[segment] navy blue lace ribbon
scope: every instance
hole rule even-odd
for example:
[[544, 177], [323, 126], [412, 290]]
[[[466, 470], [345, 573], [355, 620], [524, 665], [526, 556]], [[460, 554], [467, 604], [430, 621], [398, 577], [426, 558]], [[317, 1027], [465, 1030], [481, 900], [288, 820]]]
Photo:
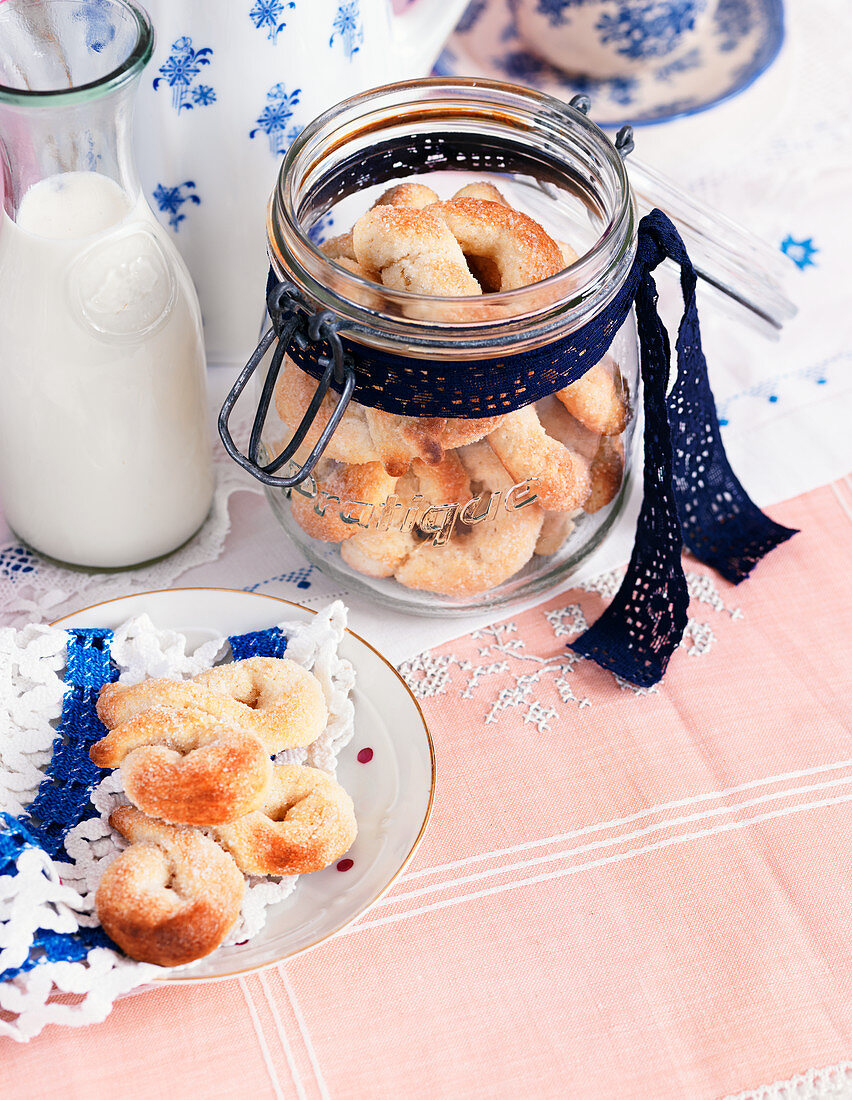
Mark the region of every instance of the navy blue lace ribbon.
[[[521, 354], [452, 364], [402, 357], [342, 338], [343, 348], [355, 365], [355, 401], [390, 412], [421, 416], [475, 418], [518, 409], [576, 381], [607, 352], [617, 331], [635, 306], [638, 325], [644, 398], [644, 495], [633, 552], [622, 586], [603, 616], [570, 647], [636, 685], [649, 686], [660, 681], [687, 623], [688, 592], [681, 560], [683, 545], [733, 583], [740, 583], [764, 555], [797, 532], [774, 523], [752, 503], [732, 471], [724, 451], [701, 343], [695, 293], [697, 276], [674, 224], [658, 209], [640, 221], [636, 257], [625, 282], [608, 306], [587, 324], [564, 339]], [[651, 272], [666, 258], [680, 265], [684, 308], [676, 343], [678, 375], [669, 398], [670, 340], [657, 312], [657, 291]], [[319, 379], [330, 351], [324, 342], [291, 343], [287, 353], [304, 370]]]
[[[569, 648], [638, 686], [651, 686], [661, 679], [686, 627], [689, 597], [681, 559], [683, 546], [735, 585], [745, 579], [759, 560], [797, 532], [777, 524], [756, 508], [732, 471], [725, 453], [701, 344], [696, 299], [696, 274], [677, 230], [663, 213], [655, 209], [640, 222], [634, 272], [645, 413], [643, 502], [638, 520], [633, 552], [620, 589], [601, 617]], [[657, 291], [651, 272], [668, 257], [680, 266], [684, 311], [676, 340], [677, 378], [667, 399], [670, 362], [669, 336], [657, 313]]]

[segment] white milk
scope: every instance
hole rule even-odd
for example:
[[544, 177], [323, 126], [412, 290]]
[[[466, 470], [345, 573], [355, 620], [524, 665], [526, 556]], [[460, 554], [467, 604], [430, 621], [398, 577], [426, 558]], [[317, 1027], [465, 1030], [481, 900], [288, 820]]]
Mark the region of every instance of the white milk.
[[113, 569], [145, 561], [175, 549], [198, 529], [210, 507], [213, 485], [205, 390], [205, 363], [197, 302], [188, 273], [142, 197], [135, 205], [115, 182], [95, 172], [72, 172], [50, 177], [31, 187], [22, 200], [15, 223], [0, 210], [0, 499], [8, 522], [19, 537], [45, 554], [70, 564]]

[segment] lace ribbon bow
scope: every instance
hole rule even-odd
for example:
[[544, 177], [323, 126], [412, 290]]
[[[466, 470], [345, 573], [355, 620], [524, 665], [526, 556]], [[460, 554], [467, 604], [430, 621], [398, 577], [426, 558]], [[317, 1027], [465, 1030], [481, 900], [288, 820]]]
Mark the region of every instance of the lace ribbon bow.
[[[654, 210], [639, 223], [637, 255], [627, 284], [635, 285], [635, 305], [638, 324], [644, 399], [644, 491], [632, 555], [619, 591], [603, 614], [570, 648], [636, 685], [649, 687], [659, 681], [686, 628], [689, 597], [681, 559], [682, 546], [735, 585], [745, 579], [761, 557], [797, 532], [774, 523], [754, 505], [731, 469], [725, 453], [701, 344], [696, 299], [696, 274], [674, 224], [660, 210]], [[667, 257], [680, 265], [684, 310], [676, 340], [677, 378], [667, 398], [670, 362], [669, 336], [657, 312], [657, 289], [651, 273]]]

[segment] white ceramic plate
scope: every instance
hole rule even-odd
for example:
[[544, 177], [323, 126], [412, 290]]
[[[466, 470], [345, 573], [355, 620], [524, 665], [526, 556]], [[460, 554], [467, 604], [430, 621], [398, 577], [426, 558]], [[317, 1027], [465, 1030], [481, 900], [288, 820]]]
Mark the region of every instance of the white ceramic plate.
[[[422, 713], [409, 688], [383, 656], [356, 635], [347, 630], [339, 651], [355, 667], [357, 679], [352, 697], [355, 708], [355, 735], [339, 756], [337, 778], [354, 800], [359, 833], [348, 855], [354, 865], [343, 873], [336, 866], [302, 877], [288, 900], [269, 908], [265, 928], [248, 944], [221, 948], [187, 971], [177, 969], [161, 980], [175, 982], [215, 980], [270, 965], [322, 942], [359, 916], [386, 891], [408, 863], [424, 833], [433, 802], [435, 782], [434, 748]], [[269, 628], [284, 620], [307, 620], [314, 612], [275, 597], [224, 589], [187, 588], [145, 593], [98, 604], [58, 620], [57, 626], [81, 628], [114, 628], [135, 615], [147, 613], [156, 627], [179, 630], [187, 636], [190, 649], [216, 635], [233, 635]], [[357, 762], [359, 750], [372, 747], [374, 755], [368, 764]]]

